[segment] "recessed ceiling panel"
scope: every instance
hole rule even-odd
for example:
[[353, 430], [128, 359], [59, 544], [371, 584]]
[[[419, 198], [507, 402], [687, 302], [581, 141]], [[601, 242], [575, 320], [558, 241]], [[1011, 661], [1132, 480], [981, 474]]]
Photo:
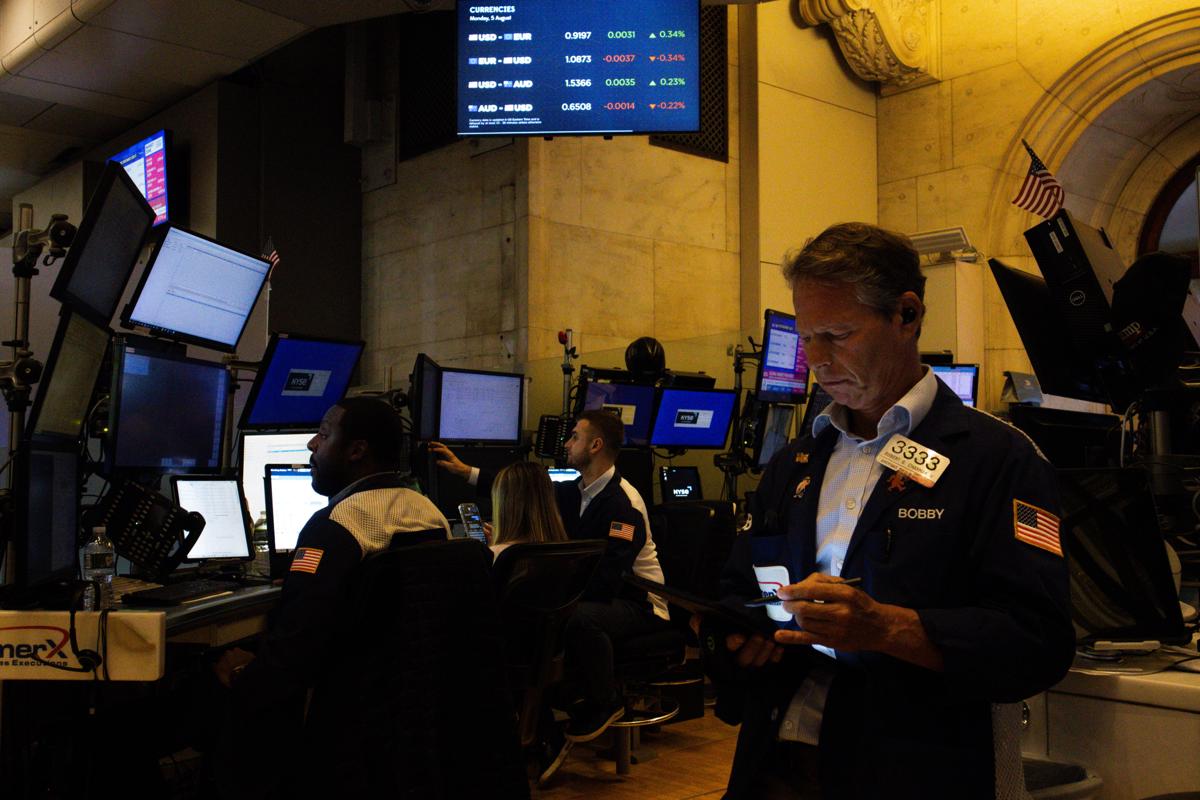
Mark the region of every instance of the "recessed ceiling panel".
[[89, 24], [146, 38], [216, 54], [243, 61], [249, 61], [305, 32], [309, 28], [301, 23], [234, 0], [192, 0], [172, 4], [170, 13], [162, 13], [163, 0], [119, 0], [91, 20]]

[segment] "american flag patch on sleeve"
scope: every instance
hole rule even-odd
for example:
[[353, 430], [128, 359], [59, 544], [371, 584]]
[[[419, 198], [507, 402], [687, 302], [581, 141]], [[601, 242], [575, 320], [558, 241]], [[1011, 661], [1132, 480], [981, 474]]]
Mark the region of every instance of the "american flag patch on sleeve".
[[1063, 557], [1059, 533], [1059, 518], [1051, 513], [1014, 498], [1014, 533], [1016, 539]]
[[298, 548], [295, 553], [290, 567], [290, 571], [303, 572], [315, 574], [324, 552], [322, 549], [312, 548]]
[[628, 523], [614, 522], [610, 525], [609, 538], [616, 538], [631, 542], [634, 540], [634, 526]]

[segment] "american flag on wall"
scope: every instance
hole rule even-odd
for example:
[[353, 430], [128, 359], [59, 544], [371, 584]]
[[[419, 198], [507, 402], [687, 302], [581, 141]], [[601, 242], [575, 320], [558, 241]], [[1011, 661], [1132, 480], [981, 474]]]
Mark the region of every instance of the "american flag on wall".
[[1051, 513], [1027, 503], [1014, 499], [1014, 534], [1017, 539], [1031, 545], [1051, 552], [1059, 556], [1063, 556], [1059, 532], [1059, 518]]
[[1017, 197], [1011, 201], [1020, 208], [1050, 219], [1062, 206], [1066, 192], [1026, 141], [1022, 139], [1023, 144], [1031, 158], [1031, 164]]

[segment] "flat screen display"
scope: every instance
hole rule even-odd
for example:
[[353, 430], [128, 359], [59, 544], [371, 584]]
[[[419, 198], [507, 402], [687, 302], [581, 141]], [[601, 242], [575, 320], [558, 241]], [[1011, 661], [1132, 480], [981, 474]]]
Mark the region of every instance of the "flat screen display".
[[112, 319], [131, 273], [152, 228], [155, 214], [132, 181], [118, 164], [110, 161], [105, 167], [81, 221], [74, 242], [62, 264], [50, 294], [73, 310], [87, 317], [95, 324], [107, 327]]
[[484, 372], [444, 368], [441, 373], [439, 407], [439, 438], [445, 441], [467, 441], [505, 443], [520, 442], [523, 383], [523, 376], [519, 374]]
[[698, 466], [661, 466], [659, 476], [662, 502], [666, 503], [699, 500], [703, 499]]
[[246, 404], [240, 424], [241, 429], [287, 428], [292, 427], [316, 428], [329, 408], [344, 397], [364, 347], [361, 341], [346, 342], [281, 334], [275, 334], [270, 341]]
[[309, 431], [281, 433], [259, 432], [247, 432], [242, 435], [240, 449], [240, 465], [241, 485], [251, 520], [256, 521], [267, 512], [266, 492], [264, 486], [265, 467], [269, 464], [305, 464], [311, 455], [307, 445], [316, 431]]
[[169, 220], [167, 161], [169, 148], [167, 131], [161, 130], [113, 156], [110, 160], [121, 165], [156, 214], [154, 225]]
[[571, 482], [577, 480], [580, 476], [580, 472], [572, 468], [548, 468], [548, 473], [552, 482], [556, 483]]
[[725, 446], [738, 394], [732, 390], [691, 390], [662, 388], [650, 436], [650, 446], [721, 449]]
[[197, 234], [169, 226], [155, 249], [124, 321], [173, 338], [229, 352], [233, 352], [270, 270], [270, 263], [262, 258], [242, 253]]
[[458, 134], [465, 136], [498, 135], [609, 134], [699, 130], [699, 0], [513, 0], [502, 4], [458, 3]]
[[419, 441], [427, 441], [437, 437], [437, 428], [439, 417], [438, 403], [440, 386], [441, 369], [437, 363], [423, 352], [417, 356], [412, 375], [409, 400], [415, 438]]
[[61, 313], [59, 325], [39, 386], [29, 423], [30, 435], [41, 437], [48, 436], [76, 439], [81, 435], [97, 378], [102, 367], [109, 340], [109, 329], [99, 327], [64, 307]]
[[625, 445], [647, 445], [651, 426], [655, 393], [653, 386], [612, 383], [589, 382], [586, 387], [584, 410], [606, 410], [620, 417], [625, 427]]
[[313, 514], [327, 506], [328, 498], [317, 493], [312, 487], [311, 468], [307, 465], [268, 465], [265, 469], [268, 505], [267, 521], [273, 552], [284, 552], [294, 550], [300, 533]]
[[205, 479], [176, 477], [171, 480], [176, 501], [185, 510], [201, 513], [205, 520], [205, 525], [200, 536], [186, 556], [188, 561], [209, 559], [247, 559], [251, 556], [250, 545], [250, 530], [237, 480], [232, 478]]
[[80, 490], [80, 458], [73, 444], [62, 448], [57, 445], [44, 447], [36, 443], [29, 449], [28, 462], [29, 485], [25, 497], [24, 537], [16, 542], [18, 559], [17, 582], [26, 586], [75, 575], [78, 568], [78, 537]]
[[156, 470], [168, 473], [213, 472], [220, 468], [221, 443], [228, 390], [228, 372], [222, 365], [167, 353], [130, 343], [116, 345], [110, 412], [110, 467]]
[[979, 366], [974, 364], [953, 364], [951, 365], [936, 365], [931, 367], [937, 377], [953, 391], [965, 405], [975, 407], [977, 403], [977, 395]]
[[793, 403], [802, 402], [806, 394], [808, 371], [807, 358], [795, 326], [795, 316], [769, 309], [765, 313], [763, 345], [757, 390], [760, 400], [768, 402]]

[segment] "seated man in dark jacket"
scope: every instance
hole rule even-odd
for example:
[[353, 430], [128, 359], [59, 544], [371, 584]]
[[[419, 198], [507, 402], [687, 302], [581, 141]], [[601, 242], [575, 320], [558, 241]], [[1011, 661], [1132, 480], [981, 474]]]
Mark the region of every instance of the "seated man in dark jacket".
[[[256, 655], [236, 647], [225, 652], [213, 668], [220, 683], [234, 692], [234, 706], [253, 725], [259, 712], [279, 720], [279, 711], [317, 682], [329, 655], [327, 646], [341, 622], [342, 600], [347, 579], [366, 556], [389, 548], [397, 536], [450, 537], [449, 523], [428, 498], [406, 487], [408, 482], [398, 471], [402, 463], [403, 436], [399, 418], [385, 402], [371, 398], [347, 398], [329, 409], [309, 444], [313, 489], [330, 498], [328, 507], [315, 513], [299, 534], [296, 550], [283, 584], [281, 598]], [[259, 771], [269, 761], [257, 756]]]

